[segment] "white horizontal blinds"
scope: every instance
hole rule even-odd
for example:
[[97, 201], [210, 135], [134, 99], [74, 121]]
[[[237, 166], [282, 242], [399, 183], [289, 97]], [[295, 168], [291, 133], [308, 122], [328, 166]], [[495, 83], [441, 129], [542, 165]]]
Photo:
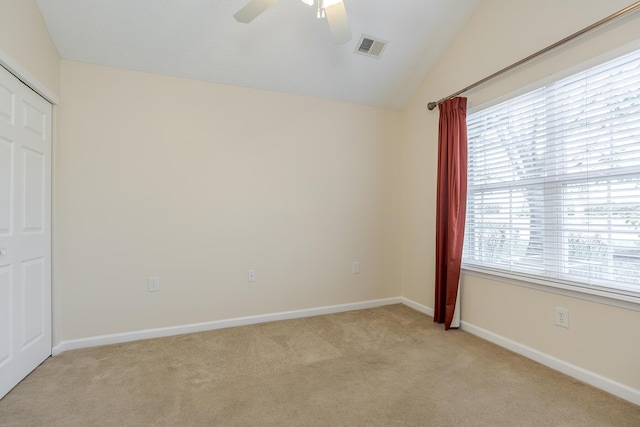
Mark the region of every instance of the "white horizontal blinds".
[[468, 266], [477, 266], [533, 275], [560, 281], [640, 293], [640, 50], [474, 114], [468, 116], [468, 199], [463, 263]]

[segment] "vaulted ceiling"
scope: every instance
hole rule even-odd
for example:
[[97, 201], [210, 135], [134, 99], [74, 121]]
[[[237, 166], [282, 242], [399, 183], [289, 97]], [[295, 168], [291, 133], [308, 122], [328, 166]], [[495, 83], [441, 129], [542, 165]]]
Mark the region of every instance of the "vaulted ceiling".
[[[393, 109], [401, 109], [424, 79], [428, 72], [477, 8], [481, 0], [344, 0], [353, 39], [344, 44], [334, 44], [325, 20], [316, 18], [316, 10], [299, 0], [280, 0], [249, 24], [238, 23], [232, 16], [250, 0], [36, 0], [62, 58], [110, 66], [239, 86], [317, 97]], [[381, 56], [374, 58], [355, 53], [357, 44], [362, 34], [388, 42]]]

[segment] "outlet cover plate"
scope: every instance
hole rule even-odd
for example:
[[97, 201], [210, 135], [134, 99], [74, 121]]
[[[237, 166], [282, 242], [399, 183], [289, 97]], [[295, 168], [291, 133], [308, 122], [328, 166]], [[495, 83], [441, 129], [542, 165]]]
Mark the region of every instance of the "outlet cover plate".
[[567, 328], [569, 328], [569, 311], [567, 308], [557, 307], [555, 309], [555, 324], [562, 327]]
[[151, 292], [156, 292], [160, 291], [160, 284], [159, 277], [155, 276], [151, 276], [153, 277], [148, 277], [148, 291]]
[[359, 261], [356, 261], [352, 262], [352, 273], [355, 274], [359, 274], [360, 272], [360, 263]]

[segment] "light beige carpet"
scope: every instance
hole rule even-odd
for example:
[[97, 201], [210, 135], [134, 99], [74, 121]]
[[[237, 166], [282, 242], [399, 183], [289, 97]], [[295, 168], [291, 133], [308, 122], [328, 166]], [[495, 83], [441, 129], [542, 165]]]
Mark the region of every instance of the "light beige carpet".
[[378, 308], [302, 319], [290, 320], [67, 352], [47, 360], [0, 402], [0, 426], [416, 426], [640, 426], [640, 407], [596, 389], [462, 331], [445, 331], [430, 318], [401, 304]]

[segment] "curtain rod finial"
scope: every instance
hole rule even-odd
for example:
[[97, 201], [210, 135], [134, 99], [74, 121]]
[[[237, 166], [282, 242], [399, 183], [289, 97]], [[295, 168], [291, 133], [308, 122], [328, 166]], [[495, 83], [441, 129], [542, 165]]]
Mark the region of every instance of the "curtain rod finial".
[[427, 106], [429, 110], [432, 110], [436, 108], [438, 104], [437, 102], [429, 102]]

